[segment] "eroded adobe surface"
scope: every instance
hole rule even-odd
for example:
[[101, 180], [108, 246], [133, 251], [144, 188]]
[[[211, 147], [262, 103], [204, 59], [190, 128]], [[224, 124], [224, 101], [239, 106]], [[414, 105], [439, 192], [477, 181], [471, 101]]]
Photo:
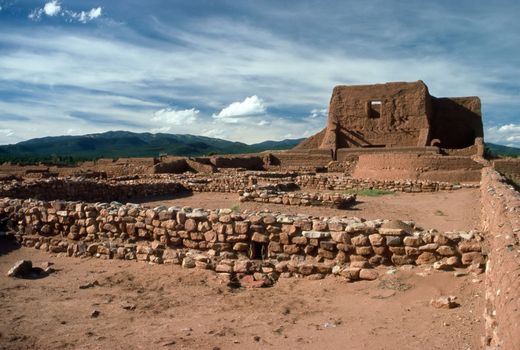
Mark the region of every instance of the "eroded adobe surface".
[[403, 82], [370, 85], [348, 86], [336, 86], [333, 91], [329, 107], [329, 115], [326, 128], [298, 146], [299, 150], [316, 148], [330, 150], [335, 153], [338, 149], [347, 148], [391, 147], [422, 147], [433, 145], [449, 149], [459, 149], [473, 146], [483, 134], [480, 105], [480, 99], [475, 97], [436, 98], [430, 95], [427, 86], [421, 81], [411, 83]]

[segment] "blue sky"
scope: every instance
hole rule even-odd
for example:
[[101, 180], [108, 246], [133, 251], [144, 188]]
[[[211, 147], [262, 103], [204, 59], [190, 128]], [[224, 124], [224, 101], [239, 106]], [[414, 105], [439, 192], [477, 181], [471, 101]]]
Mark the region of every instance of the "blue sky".
[[390, 81], [424, 81], [434, 96], [481, 96], [486, 140], [520, 148], [520, 67], [517, 62], [520, 55], [520, 1], [274, 1], [142, 1], [64, 0], [60, 1], [0, 0], [0, 144], [13, 143], [35, 137], [69, 134], [74, 135], [114, 130], [189, 133], [253, 143], [268, 139], [298, 138], [312, 135], [325, 126], [327, 106], [333, 86], [340, 84], [366, 84]]

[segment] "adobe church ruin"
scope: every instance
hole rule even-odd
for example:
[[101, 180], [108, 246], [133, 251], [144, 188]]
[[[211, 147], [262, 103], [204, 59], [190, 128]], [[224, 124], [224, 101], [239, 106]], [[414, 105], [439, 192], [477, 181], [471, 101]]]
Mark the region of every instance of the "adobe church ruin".
[[[308, 150], [313, 149], [332, 150], [333, 159], [337, 159], [337, 151], [344, 148], [403, 147], [415, 147], [436, 146], [446, 149], [462, 149], [482, 144], [483, 130], [480, 105], [480, 99], [476, 97], [461, 97], [437, 98], [430, 95], [427, 87], [422, 81], [410, 82], [395, 82], [383, 84], [351, 86], [335, 86], [330, 102], [328, 122], [325, 129], [298, 145], [294, 150]], [[475, 147], [475, 153], [482, 153], [482, 147]]]

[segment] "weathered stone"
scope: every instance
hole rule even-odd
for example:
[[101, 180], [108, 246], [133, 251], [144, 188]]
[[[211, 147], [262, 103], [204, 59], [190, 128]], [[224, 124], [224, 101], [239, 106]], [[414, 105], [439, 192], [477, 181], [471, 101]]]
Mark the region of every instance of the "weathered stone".
[[189, 257], [185, 257], [182, 261], [182, 267], [185, 268], [195, 268], [195, 260], [193, 258]]
[[258, 232], [254, 232], [251, 238], [252, 241], [262, 243], [267, 243], [269, 240], [267, 235], [262, 234]]
[[7, 276], [12, 277], [23, 277], [28, 275], [32, 270], [32, 261], [28, 260], [21, 260], [19, 261], [18, 261], [11, 267], [7, 273]]
[[302, 245], [306, 245], [307, 243], [307, 238], [303, 236], [296, 236], [291, 238], [291, 242], [294, 244]]
[[370, 244], [369, 238], [365, 235], [358, 235], [351, 238], [351, 241], [354, 246], [369, 246]]
[[422, 246], [420, 245], [424, 243], [423, 242], [421, 238], [417, 236], [406, 236], [408, 237], [404, 237], [403, 241], [404, 245], [412, 247], [417, 247]]
[[359, 277], [361, 269], [359, 268], [347, 267], [340, 272], [340, 275], [346, 278], [350, 281], [354, 281], [359, 280]]
[[308, 231], [302, 231], [302, 236], [307, 237], [305, 238], [316, 239], [328, 238], [331, 236], [330, 232], [309, 231]]
[[370, 243], [373, 246], [383, 246], [385, 243], [385, 239], [382, 235], [378, 234], [372, 234], [368, 236]]
[[459, 250], [463, 253], [472, 252], [480, 252], [482, 251], [482, 247], [480, 243], [479, 242], [465, 241], [461, 241], [458, 246]]
[[462, 256], [461, 261], [463, 265], [469, 265], [476, 264], [480, 265], [484, 263], [485, 263], [485, 259], [482, 253], [478, 252], [469, 252], [467, 253], [463, 253]]
[[368, 269], [364, 268], [360, 270], [359, 274], [359, 278], [363, 280], [373, 280], [377, 279], [379, 274], [378, 273], [377, 271], [373, 269]]
[[292, 255], [293, 254], [299, 254], [301, 250], [299, 246], [297, 245], [284, 245], [283, 248], [284, 253]]
[[355, 248], [356, 254], [365, 256], [370, 255], [373, 253], [373, 250], [371, 246], [359, 246]]
[[456, 302], [457, 297], [453, 296], [441, 296], [430, 301], [430, 305], [436, 308], [441, 309], [451, 309], [456, 307], [460, 305]]

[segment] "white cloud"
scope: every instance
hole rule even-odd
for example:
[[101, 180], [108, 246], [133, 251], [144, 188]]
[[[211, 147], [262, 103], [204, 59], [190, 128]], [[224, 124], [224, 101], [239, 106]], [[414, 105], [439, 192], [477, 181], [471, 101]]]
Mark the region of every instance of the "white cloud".
[[46, 3], [43, 8], [36, 8], [29, 14], [28, 18], [32, 20], [37, 21], [41, 19], [42, 15], [46, 14], [44, 15], [51, 17], [59, 15], [63, 16], [68, 22], [77, 21], [82, 23], [86, 23], [98, 18], [102, 15], [102, 7], [96, 7], [89, 10], [84, 11], [84, 10], [77, 12], [69, 10], [63, 9], [59, 1], [53, 0]]
[[515, 124], [512, 123], [499, 126], [493, 126], [486, 129], [484, 134], [485, 140], [492, 143], [496, 143], [513, 147], [520, 147], [520, 124]]
[[55, 0], [45, 3], [45, 4], [43, 8], [37, 8], [32, 11], [31, 12], [28, 17], [30, 19], [35, 21], [40, 20], [42, 15], [44, 14], [51, 17], [54, 16], [58, 15], [61, 11], [61, 7], [60, 3], [56, 0]]
[[156, 111], [151, 119], [152, 122], [160, 123], [164, 123], [170, 125], [175, 125], [179, 126], [192, 124], [196, 122], [200, 111], [194, 108], [182, 110], [177, 110], [170, 108], [166, 108]]
[[254, 95], [244, 99], [243, 101], [239, 102], [234, 102], [220, 111], [218, 114], [213, 116], [214, 118], [227, 122], [234, 123], [238, 122], [240, 117], [258, 116], [266, 113], [266, 109], [264, 101], [256, 95]]
[[45, 4], [43, 9], [45, 14], [48, 16], [54, 16], [60, 13], [61, 9], [61, 6], [58, 1], [54, 0]]
[[92, 8], [92, 9], [88, 11], [74, 12], [69, 12], [69, 15], [73, 18], [78, 20], [79, 22], [86, 23], [99, 17], [102, 15], [102, 10], [101, 6], [96, 8]]
[[313, 109], [310, 111], [309, 118], [313, 119], [318, 118], [327, 118], [327, 109], [325, 108], [321, 109]]
[[270, 123], [270, 122], [266, 120], [262, 120], [257, 123], [258, 126], [262, 126], [269, 125]]
[[14, 134], [13, 130], [11, 129], [0, 129], [0, 134], [2, 134], [7, 137], [13, 136]]

